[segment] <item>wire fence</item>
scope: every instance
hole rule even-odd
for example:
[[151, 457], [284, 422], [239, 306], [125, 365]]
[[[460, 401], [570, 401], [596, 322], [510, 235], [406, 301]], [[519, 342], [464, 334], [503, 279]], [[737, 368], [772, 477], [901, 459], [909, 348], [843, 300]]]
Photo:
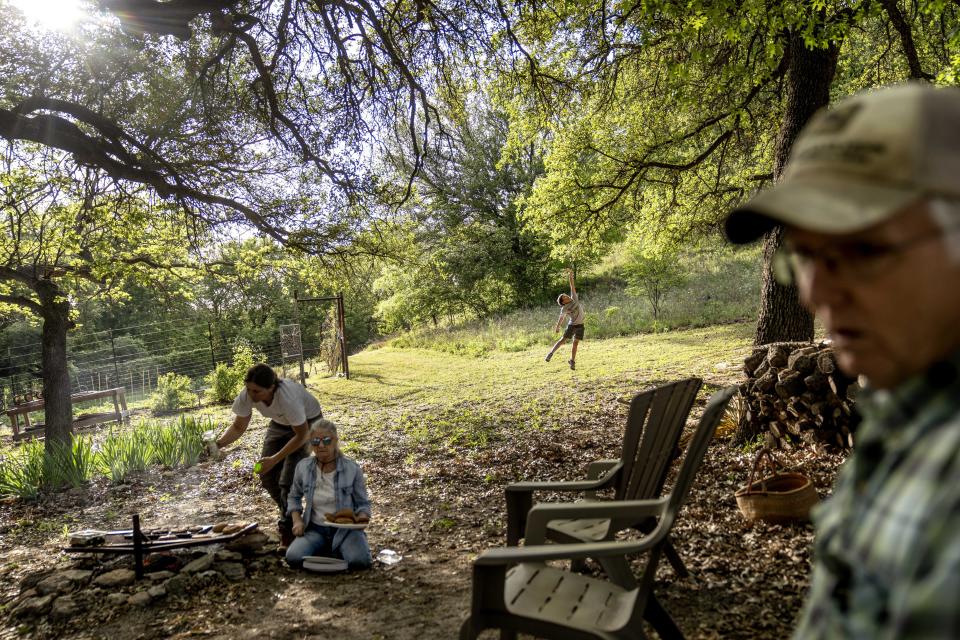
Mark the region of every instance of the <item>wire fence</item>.
[[[256, 339], [235, 336], [231, 327], [214, 323], [199, 324], [194, 321], [172, 320], [147, 324], [72, 335], [68, 336], [68, 369], [73, 393], [123, 387], [130, 403], [142, 400], [154, 393], [159, 377], [170, 372], [189, 377], [196, 391], [205, 387], [204, 378], [220, 363], [231, 364], [238, 340], [247, 343], [258, 357], [289, 377], [298, 377], [301, 351], [305, 360], [313, 360], [320, 352], [326, 323], [308, 320], [303, 326], [293, 321], [273, 330], [261, 328]], [[9, 347], [5, 353], [0, 352], [0, 410], [40, 396], [42, 386], [41, 344], [34, 343]], [[296, 343], [289, 340], [293, 331], [297, 336]]]

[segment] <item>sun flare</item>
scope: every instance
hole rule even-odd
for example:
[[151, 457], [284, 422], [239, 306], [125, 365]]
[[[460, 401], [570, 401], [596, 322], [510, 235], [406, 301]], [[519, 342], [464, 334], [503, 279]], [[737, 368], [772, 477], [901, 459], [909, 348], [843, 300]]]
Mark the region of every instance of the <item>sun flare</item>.
[[84, 13], [81, 4], [82, 0], [5, 0], [12, 6], [23, 13], [27, 21], [46, 29], [63, 31], [71, 29], [79, 23]]

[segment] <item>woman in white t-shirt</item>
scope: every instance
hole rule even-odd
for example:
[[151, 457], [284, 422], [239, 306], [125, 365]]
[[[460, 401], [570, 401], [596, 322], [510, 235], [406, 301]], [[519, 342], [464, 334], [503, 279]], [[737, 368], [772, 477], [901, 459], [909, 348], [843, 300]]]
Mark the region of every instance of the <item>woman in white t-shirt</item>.
[[269, 365], [261, 363], [250, 368], [245, 377], [245, 387], [235, 399], [232, 409], [235, 416], [234, 422], [217, 440], [217, 447], [225, 446], [237, 440], [248, 428], [254, 407], [263, 416], [270, 418], [262, 449], [259, 474], [264, 487], [277, 504], [281, 514], [278, 524], [282, 546], [288, 546], [293, 539], [292, 522], [286, 514], [287, 498], [297, 463], [305, 457], [304, 448], [310, 424], [323, 417], [320, 404], [302, 384], [290, 379], [280, 379]]

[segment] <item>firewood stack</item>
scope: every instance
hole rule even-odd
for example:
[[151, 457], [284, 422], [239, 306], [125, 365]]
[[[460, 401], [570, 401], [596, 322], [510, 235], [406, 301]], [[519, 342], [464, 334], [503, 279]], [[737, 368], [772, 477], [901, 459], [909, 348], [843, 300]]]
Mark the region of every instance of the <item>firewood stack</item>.
[[828, 344], [795, 343], [774, 343], [755, 348], [752, 354], [744, 360], [744, 366], [747, 382], [740, 388], [744, 400], [735, 437], [737, 443], [751, 441], [759, 434], [764, 434], [765, 445], [772, 448], [790, 450], [802, 444], [845, 449], [853, 446], [853, 435], [860, 416], [853, 409], [853, 399], [859, 387], [857, 381], [843, 374], [838, 368], [832, 349]]

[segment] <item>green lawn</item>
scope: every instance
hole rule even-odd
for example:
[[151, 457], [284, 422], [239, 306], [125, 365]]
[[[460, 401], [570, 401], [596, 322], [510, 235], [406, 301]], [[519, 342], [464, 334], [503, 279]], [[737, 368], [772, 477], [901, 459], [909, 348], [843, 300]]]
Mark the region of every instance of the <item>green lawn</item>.
[[574, 399], [603, 389], [623, 395], [654, 382], [694, 375], [724, 384], [738, 375], [743, 358], [749, 351], [754, 328], [751, 322], [709, 327], [601, 340], [585, 340], [579, 348], [576, 372], [568, 369], [569, 345], [562, 347], [551, 362], [544, 362], [545, 348], [538, 346], [515, 352], [492, 352], [480, 357], [462, 356], [432, 350], [383, 348], [365, 351], [350, 357], [351, 379], [312, 377], [307, 383], [317, 394], [330, 417], [350, 423], [353, 417], [386, 410], [387, 414], [432, 411], [463, 405], [481, 405], [494, 412], [498, 408], [515, 409], [533, 402], [567, 398]]
[[[654, 383], [696, 375], [715, 385], [727, 384], [739, 377], [743, 358], [749, 352], [754, 328], [753, 323], [736, 323], [708, 327], [596, 340], [586, 339], [579, 348], [576, 372], [568, 369], [569, 344], [561, 348], [550, 363], [544, 362], [546, 347], [538, 346], [511, 352], [494, 351], [481, 356], [459, 355], [434, 350], [385, 347], [362, 352], [350, 357], [351, 379], [313, 376], [307, 383], [323, 404], [325, 414], [343, 427], [345, 439], [361, 446], [377, 433], [400, 433], [409, 444], [473, 449], [484, 446], [490, 438], [515, 428], [557, 429], [572, 419], [591, 416], [613, 397], [623, 398]], [[229, 405], [209, 405], [186, 413], [196, 415], [218, 431], [226, 427], [232, 418]], [[115, 428], [83, 432], [99, 441]], [[244, 438], [244, 445], [254, 449], [260, 446], [257, 438]], [[151, 423], [177, 422], [177, 418], [169, 416]], [[256, 415], [255, 431], [267, 422]], [[123, 432], [141, 423], [136, 417], [131, 427], [118, 429]], [[0, 456], [9, 453], [7, 445], [0, 450]]]

